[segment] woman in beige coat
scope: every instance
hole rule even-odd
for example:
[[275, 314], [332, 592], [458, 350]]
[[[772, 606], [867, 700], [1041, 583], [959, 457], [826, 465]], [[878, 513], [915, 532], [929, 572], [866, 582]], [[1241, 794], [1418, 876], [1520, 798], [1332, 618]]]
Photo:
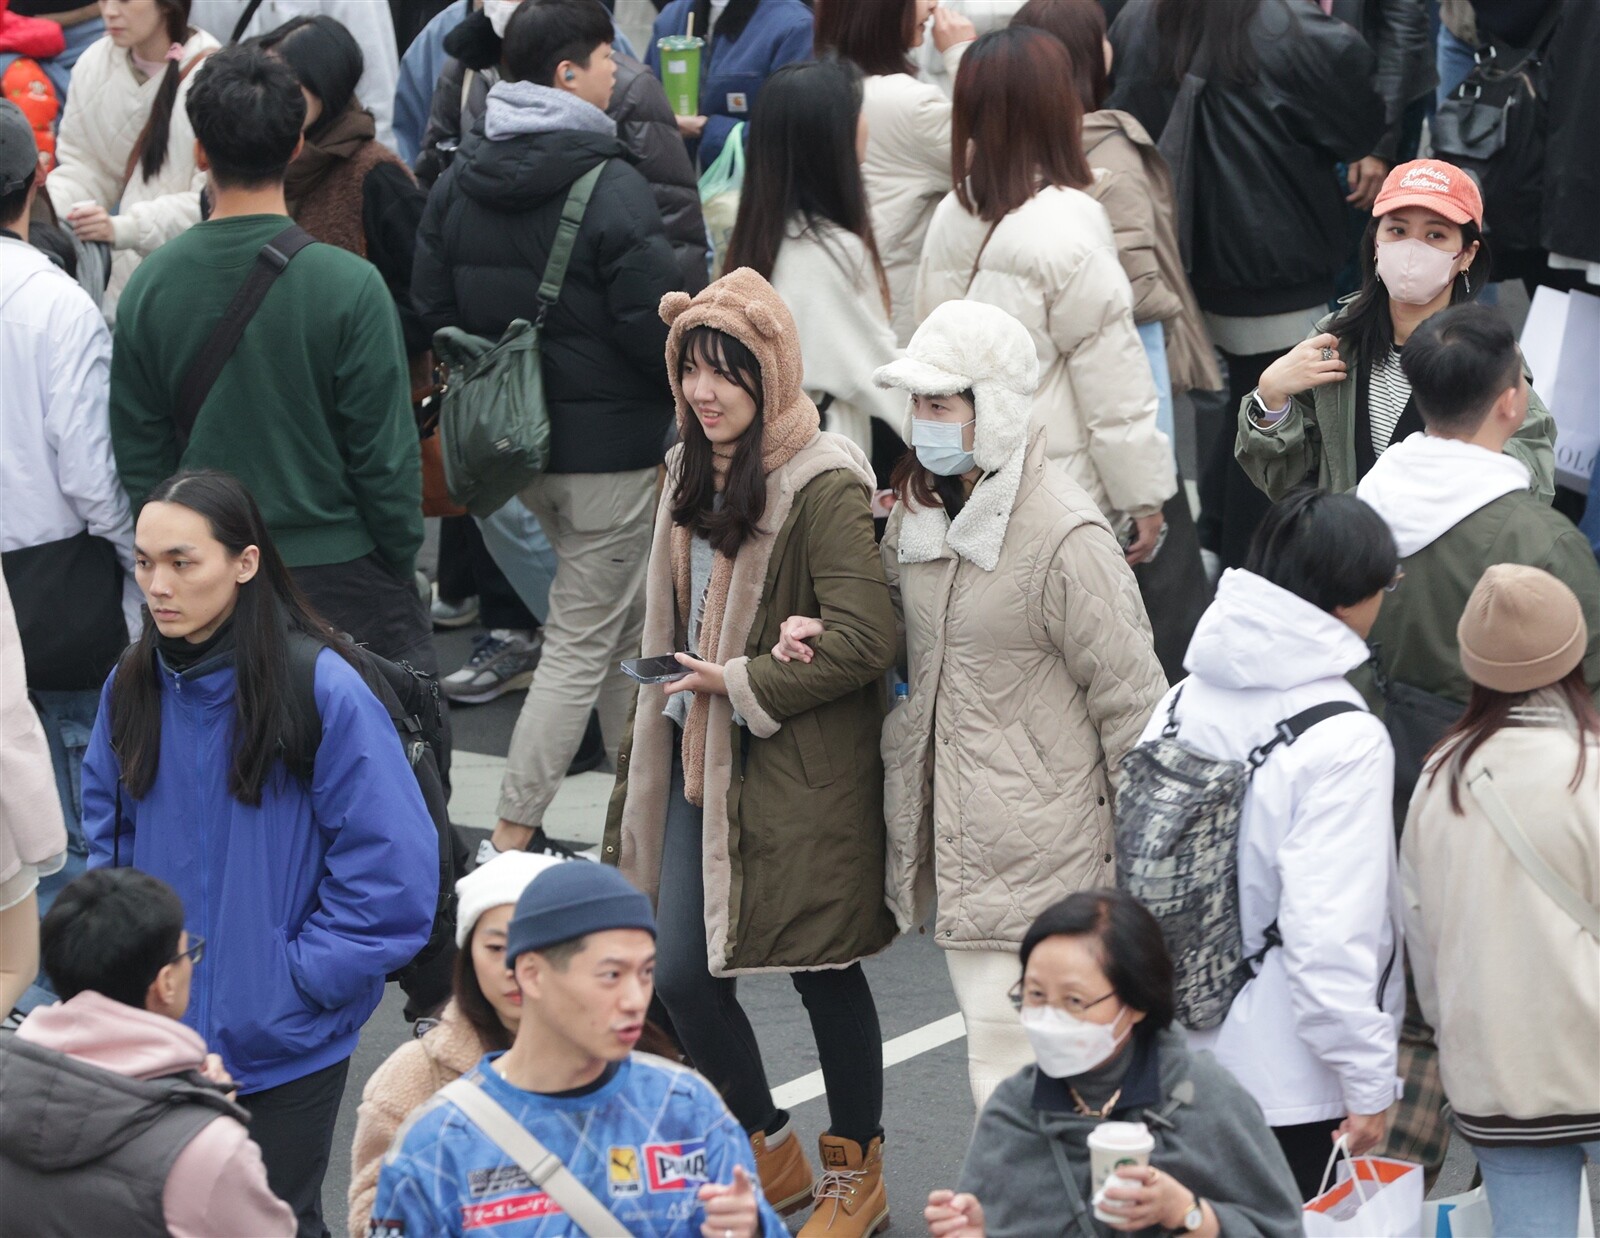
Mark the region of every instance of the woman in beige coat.
[[20, 635], [5, 580], [0, 575], [0, 1018], [9, 1011], [35, 978], [39, 961], [37, 884], [40, 876], [58, 872], [66, 862], [67, 837], [46, 737], [28, 696]]
[[1132, 298], [1105, 211], [1085, 191], [1094, 179], [1081, 145], [1082, 112], [1066, 47], [1044, 31], [1012, 26], [980, 37], [962, 59], [953, 104], [953, 149], [971, 152], [967, 178], [940, 204], [930, 225], [917, 283], [917, 313], [922, 319], [944, 301], [965, 298], [998, 306], [1023, 324], [1032, 337], [1042, 371], [1033, 410], [1046, 435], [1048, 456], [1061, 463], [1096, 503], [1127, 548], [1130, 565], [1151, 558], [1164, 525], [1162, 506], [1178, 491], [1171, 443], [1158, 427], [1158, 396], [1133, 317]]
[[974, 302], [950, 302], [935, 311], [914, 336], [905, 359], [880, 369], [877, 380], [912, 393], [911, 454], [896, 472], [898, 502], [881, 550], [904, 629], [910, 691], [884, 726], [885, 812], [890, 835], [888, 897], [902, 930], [923, 922], [937, 885], [936, 941], [944, 949], [968, 1032], [969, 1071], [975, 1104], [1032, 1058], [1008, 993], [1018, 979], [1017, 948], [1032, 921], [1047, 907], [1078, 889], [1112, 884], [1112, 776], [1166, 688], [1138, 591], [1109, 526], [1087, 494], [1046, 453], [1043, 433], [1029, 430], [1029, 402], [1038, 369], [1033, 344], [1023, 326], [999, 310]]
[[1489, 568], [1472, 593], [1457, 629], [1461, 665], [1474, 683], [1466, 713], [1436, 749], [1411, 803], [1402, 842], [1401, 879], [1405, 897], [1406, 944], [1421, 1008], [1437, 1035], [1441, 1079], [1459, 1132], [1472, 1144], [1482, 1171], [1496, 1235], [1576, 1234], [1584, 1160], [1600, 1162], [1600, 876], [1600, 720], [1582, 676], [1587, 630], [1579, 600], [1562, 582], [1535, 567], [1503, 563]]

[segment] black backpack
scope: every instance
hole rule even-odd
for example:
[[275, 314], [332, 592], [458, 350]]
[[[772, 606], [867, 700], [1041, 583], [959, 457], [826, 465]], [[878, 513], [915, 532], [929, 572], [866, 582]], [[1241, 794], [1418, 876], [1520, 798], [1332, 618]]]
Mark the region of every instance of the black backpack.
[[[448, 998], [455, 945], [457, 899], [454, 882], [465, 873], [469, 858], [466, 847], [450, 823], [444, 752], [444, 714], [437, 680], [404, 662], [395, 663], [359, 646], [352, 647], [353, 660], [362, 677], [387, 710], [439, 838], [439, 890], [433, 925], [427, 943], [409, 963], [389, 976], [407, 995], [406, 1018], [413, 1020], [433, 1010]], [[309, 721], [308, 745], [313, 755], [322, 740], [321, 722], [314, 696], [315, 661], [324, 645], [307, 637], [291, 633], [289, 645], [290, 674], [300, 715]]]

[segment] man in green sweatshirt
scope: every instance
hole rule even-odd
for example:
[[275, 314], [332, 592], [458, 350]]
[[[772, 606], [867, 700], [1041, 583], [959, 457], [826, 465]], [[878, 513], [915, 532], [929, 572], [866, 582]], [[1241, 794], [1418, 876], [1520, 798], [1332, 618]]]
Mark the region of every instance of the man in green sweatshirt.
[[423, 537], [419, 448], [411, 412], [406, 354], [394, 302], [378, 271], [363, 259], [331, 245], [313, 244], [297, 254], [273, 283], [203, 402], [186, 445], [181, 445], [174, 418], [185, 377], [267, 244], [288, 227], [283, 172], [299, 150], [306, 103], [296, 79], [284, 62], [251, 46], [234, 46], [214, 54], [198, 71], [186, 103], [213, 207], [210, 218], [152, 253], [130, 279], [118, 309], [111, 377], [111, 431], [118, 471], [136, 510], [156, 484], [180, 469], [225, 469], [247, 484], [298, 583], [324, 617], [382, 655], [436, 671], [430, 627], [412, 581], [415, 556]]

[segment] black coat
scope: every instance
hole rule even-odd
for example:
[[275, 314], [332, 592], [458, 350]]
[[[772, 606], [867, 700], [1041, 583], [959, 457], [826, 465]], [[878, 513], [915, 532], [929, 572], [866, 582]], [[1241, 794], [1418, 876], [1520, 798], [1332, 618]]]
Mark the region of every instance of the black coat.
[[547, 317], [542, 338], [545, 390], [551, 421], [551, 473], [592, 473], [642, 469], [661, 463], [662, 438], [674, 409], [663, 357], [668, 329], [657, 313], [662, 296], [680, 286], [680, 272], [649, 187], [616, 137], [569, 130], [518, 135], [498, 142], [484, 139], [481, 122], [432, 191], [419, 232], [412, 288], [418, 314], [432, 331], [450, 324], [484, 337], [498, 338], [513, 319], [538, 317], [537, 294], [568, 189], [587, 170], [607, 159], [580, 228], [560, 299]]
[[[1258, 63], [1258, 81], [1244, 88], [1207, 83], [1198, 98], [1191, 158], [1194, 226], [1190, 277], [1202, 308], [1222, 315], [1261, 316], [1307, 308], [1329, 299], [1348, 254], [1344, 194], [1333, 165], [1373, 153], [1384, 131], [1385, 102], [1373, 84], [1377, 61], [1357, 30], [1324, 14], [1313, 0], [1263, 0], [1250, 32]], [[1160, 74], [1154, 0], [1131, 0], [1111, 28], [1116, 82], [1107, 106], [1131, 112], [1152, 136], [1163, 133], [1178, 89]]]
[[1542, 243], [1549, 252], [1600, 263], [1600, 123], [1600, 73], [1596, 67], [1600, 52], [1600, 5], [1589, 0], [1566, 3], [1552, 41], [1547, 61], [1548, 135], [1545, 156]]
[[[698, 178], [661, 83], [642, 63], [617, 51], [615, 84], [607, 113], [616, 123], [618, 136], [635, 156], [638, 169], [650, 184], [669, 240], [677, 255], [682, 276], [679, 288], [694, 295], [709, 283], [709, 244], [698, 191]], [[416, 166], [418, 180], [431, 187], [449, 161], [448, 153], [464, 132], [481, 125], [489, 88], [500, 79], [498, 70], [480, 71], [468, 85], [464, 63], [452, 57], [446, 63], [432, 97], [429, 119]]]

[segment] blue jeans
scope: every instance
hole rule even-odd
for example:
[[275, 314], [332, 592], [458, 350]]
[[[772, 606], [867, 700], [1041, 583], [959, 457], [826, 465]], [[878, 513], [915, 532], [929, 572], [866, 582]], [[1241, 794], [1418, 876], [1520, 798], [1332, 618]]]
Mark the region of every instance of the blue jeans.
[[[99, 690], [75, 691], [36, 691], [32, 695], [47, 738], [68, 836], [67, 858], [62, 870], [40, 880], [37, 893], [40, 917], [48, 911], [60, 890], [86, 870], [87, 850], [82, 823], [81, 788], [81, 762], [96, 720], [99, 698]], [[56, 999], [42, 973], [17, 1004], [25, 1012]]]
[[1496, 1238], [1547, 1238], [1552, 1235], [1576, 1235], [1584, 1161], [1600, 1162], [1600, 1140], [1549, 1147], [1474, 1147], [1489, 1201]]
[[549, 617], [549, 596], [557, 565], [556, 555], [536, 516], [518, 498], [513, 498], [489, 517], [477, 520], [490, 554], [528, 610], [546, 622]]

